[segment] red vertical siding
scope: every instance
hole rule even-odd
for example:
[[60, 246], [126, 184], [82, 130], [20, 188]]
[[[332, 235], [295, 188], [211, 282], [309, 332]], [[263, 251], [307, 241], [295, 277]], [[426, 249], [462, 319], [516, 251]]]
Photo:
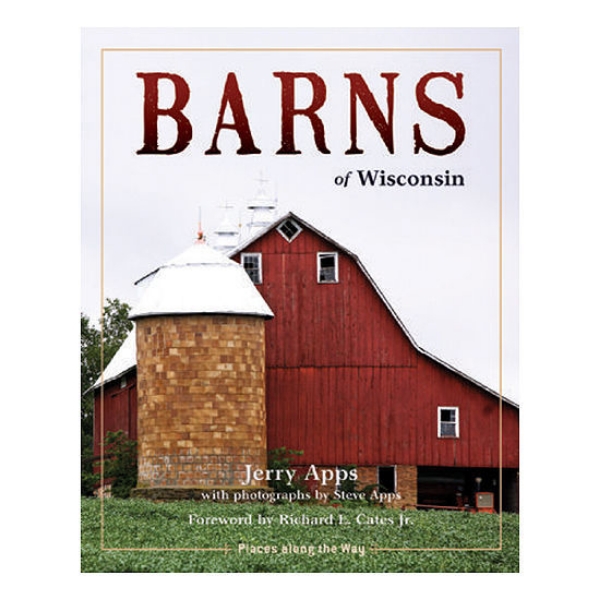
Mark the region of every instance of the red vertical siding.
[[[123, 429], [130, 439], [137, 439], [137, 397], [136, 378], [132, 372], [126, 376], [126, 385], [122, 388], [120, 379], [110, 382], [104, 386], [104, 408], [102, 412], [101, 401], [101, 394], [99, 388], [95, 393], [94, 416], [94, 455], [99, 457], [101, 450], [100, 445], [108, 431], [115, 432]], [[101, 430], [102, 424], [102, 413], [103, 415], [103, 431]]]
[[289, 244], [277, 231], [273, 231], [245, 249], [244, 252], [261, 252], [263, 264], [263, 284], [257, 286], [277, 317], [267, 323], [267, 362], [269, 366], [293, 367], [316, 366], [416, 366], [416, 353], [408, 339], [397, 334], [398, 325], [353, 259], [339, 252], [339, 269], [340, 283], [317, 284], [317, 253], [339, 250], [308, 230], [304, 231]]
[[[420, 416], [416, 422], [423, 448], [423, 460], [420, 464], [436, 466], [498, 466], [500, 462], [500, 399], [422, 355], [419, 358], [419, 378], [417, 398]], [[518, 412], [515, 408], [505, 404], [503, 409], [502, 428], [502, 436], [505, 450], [502, 457], [503, 467], [518, 467]], [[437, 439], [437, 406], [451, 406], [459, 408], [460, 428], [460, 435], [458, 439]]]
[[[499, 402], [497, 397], [417, 351], [353, 258], [307, 228], [291, 244], [274, 229], [243, 250], [262, 253], [263, 283], [257, 287], [275, 313], [275, 318], [267, 323], [266, 336], [268, 446], [272, 448], [283, 446], [304, 451], [300, 464], [360, 464], [364, 465], [405, 464], [439, 466], [498, 467], [500, 459]], [[505, 404], [503, 415], [503, 467], [518, 467], [518, 410]], [[437, 439], [437, 406], [457, 406], [460, 414], [460, 437], [456, 439]], [[317, 252], [339, 252], [339, 283], [318, 284], [317, 279]]]
[[[416, 350], [353, 258], [306, 227], [290, 244], [274, 229], [246, 248], [243, 252], [261, 252], [263, 256], [263, 283], [257, 287], [275, 313], [275, 318], [266, 323], [266, 379], [268, 446], [304, 450], [300, 464], [343, 465], [348, 464], [371, 465], [400, 464], [428, 466], [488, 467], [519, 467], [518, 409], [504, 403], [500, 420], [500, 403], [497, 397]], [[104, 387], [104, 431], [125, 430], [134, 440], [137, 436], [137, 404], [135, 378], [129, 373], [126, 389], [117, 380]], [[456, 439], [437, 439], [437, 406], [457, 406], [460, 413], [460, 437]], [[339, 252], [339, 284], [321, 284], [317, 283], [317, 252]], [[100, 403], [96, 393], [94, 451], [100, 453]]]

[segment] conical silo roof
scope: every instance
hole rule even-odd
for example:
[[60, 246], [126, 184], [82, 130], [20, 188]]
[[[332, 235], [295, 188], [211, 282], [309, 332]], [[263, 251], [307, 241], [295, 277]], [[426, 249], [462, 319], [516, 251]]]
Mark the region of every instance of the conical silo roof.
[[241, 266], [202, 241], [198, 241], [188, 249], [157, 269], [139, 301], [134, 307], [130, 314], [131, 319], [155, 315], [194, 314], [210, 314], [253, 315], [271, 319], [274, 315]]

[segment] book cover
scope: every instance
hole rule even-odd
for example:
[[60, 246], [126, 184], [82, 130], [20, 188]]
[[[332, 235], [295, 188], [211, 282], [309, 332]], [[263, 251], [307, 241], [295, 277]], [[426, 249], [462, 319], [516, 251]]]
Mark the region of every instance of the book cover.
[[82, 572], [516, 572], [519, 568], [518, 242], [518, 32], [514, 29], [282, 29], [86, 29], [82, 36], [83, 194], [82, 207], [83, 316], [100, 367], [85, 391], [85, 496], [82, 500]]

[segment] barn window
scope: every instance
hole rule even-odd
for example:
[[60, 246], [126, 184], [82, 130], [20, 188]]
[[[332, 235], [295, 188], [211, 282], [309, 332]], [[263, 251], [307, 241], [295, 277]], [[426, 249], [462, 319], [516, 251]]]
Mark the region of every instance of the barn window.
[[128, 376], [124, 375], [120, 378], [120, 388], [123, 389], [127, 386], [127, 377]]
[[378, 483], [380, 487], [380, 492], [391, 493], [396, 493], [396, 474], [394, 466], [378, 466]]
[[443, 438], [459, 438], [459, 411], [458, 407], [438, 407], [438, 437]]
[[253, 283], [256, 284], [262, 284], [262, 257], [261, 253], [243, 253], [241, 256], [241, 262], [243, 267]]
[[287, 219], [277, 227], [277, 231], [289, 242], [293, 241], [300, 233], [302, 230], [300, 226], [292, 219]]
[[318, 283], [338, 283], [338, 253], [317, 253]]

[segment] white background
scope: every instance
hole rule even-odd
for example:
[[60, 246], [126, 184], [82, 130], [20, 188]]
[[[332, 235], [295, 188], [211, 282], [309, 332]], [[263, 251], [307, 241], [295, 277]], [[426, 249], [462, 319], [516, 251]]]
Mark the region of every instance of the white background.
[[306, 588], [287, 578], [268, 581], [302, 593], [320, 586], [319, 593], [348, 593], [348, 584], [361, 593], [400, 592], [434, 598], [451, 590], [493, 598], [572, 593], [573, 585], [596, 571], [596, 541], [595, 506], [588, 504], [596, 465], [587, 464], [598, 452], [593, 446], [598, 421], [596, 376], [598, 360], [597, 193], [592, 177], [596, 170], [598, 133], [594, 73], [596, 21], [584, 2], [523, 8], [525, 3], [430, 2], [420, 10], [386, 2], [352, 3], [325, 11], [322, 3], [306, 2], [292, 11], [284, 3], [238, 3], [224, 15], [209, 15], [197, 3], [118, 2], [78, 10], [70, 3], [21, 3], [17, 14], [5, 15], [2, 43], [3, 193], [2, 245], [5, 259], [3, 305], [5, 354], [3, 358], [3, 423], [9, 434], [2, 436], [4, 495], [5, 587], [27, 596], [54, 589], [98, 599], [118, 581], [123, 591], [152, 597], [189, 591], [199, 594], [209, 582], [218, 584], [224, 596], [229, 586], [238, 594], [242, 583], [253, 582], [263, 596], [266, 581], [247, 578], [124, 577], [79, 575], [79, 451], [78, 335], [80, 302], [80, 76], [80, 26], [207, 25], [271, 25], [436, 26], [519, 26], [521, 30], [521, 285], [520, 308], [521, 323], [522, 471], [522, 575], [482, 576], [467, 580], [449, 576], [393, 577], [308, 577]]

